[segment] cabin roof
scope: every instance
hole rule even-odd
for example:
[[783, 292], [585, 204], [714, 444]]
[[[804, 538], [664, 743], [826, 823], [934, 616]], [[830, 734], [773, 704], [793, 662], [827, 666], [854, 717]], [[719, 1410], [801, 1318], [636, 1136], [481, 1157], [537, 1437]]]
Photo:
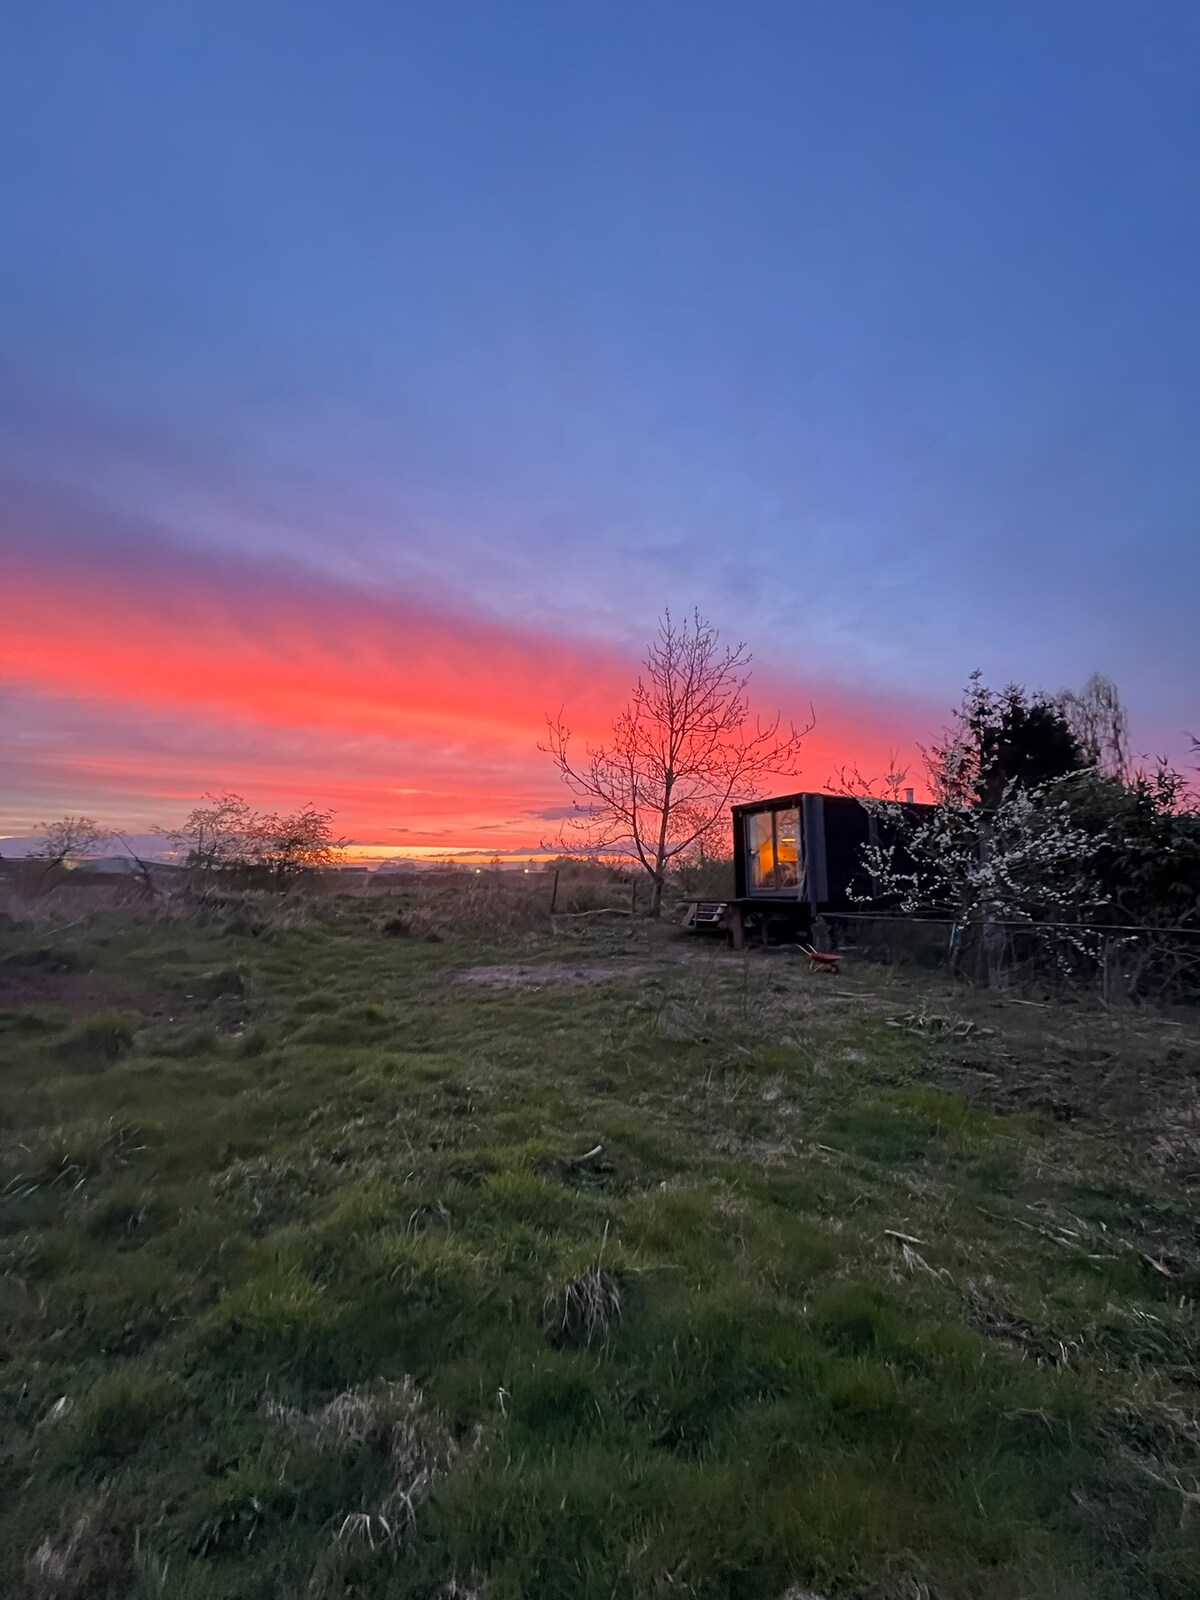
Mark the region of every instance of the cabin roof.
[[[789, 806], [797, 806], [806, 799], [819, 798], [826, 802], [858, 805], [871, 797], [829, 793], [825, 791], [801, 791], [797, 792], [766, 797], [733, 805], [730, 809], [732, 815], [737, 816]], [[929, 803], [915, 800], [894, 800], [889, 798], [886, 803], [903, 807], [906, 811], [930, 809]]]
[[797, 804], [807, 797], [819, 797], [825, 800], [855, 798], [843, 796], [832, 795], [819, 791], [803, 791], [775, 796], [766, 797], [732, 806], [731, 811], [735, 814], [751, 813], [756, 811], [774, 809]]

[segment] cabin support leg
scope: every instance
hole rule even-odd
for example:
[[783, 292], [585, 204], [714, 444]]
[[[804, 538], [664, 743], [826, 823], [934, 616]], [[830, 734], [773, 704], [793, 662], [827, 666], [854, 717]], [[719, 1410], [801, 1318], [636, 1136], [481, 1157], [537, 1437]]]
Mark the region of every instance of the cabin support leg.
[[743, 915], [739, 907], [734, 906], [729, 911], [729, 930], [731, 947], [735, 950], [743, 950], [745, 945], [745, 931]]

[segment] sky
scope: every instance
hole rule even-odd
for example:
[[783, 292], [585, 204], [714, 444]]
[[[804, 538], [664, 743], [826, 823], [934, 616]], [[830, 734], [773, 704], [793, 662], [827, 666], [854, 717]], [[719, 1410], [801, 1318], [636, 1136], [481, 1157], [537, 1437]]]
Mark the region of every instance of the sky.
[[815, 722], [795, 786], [821, 788], [844, 761], [875, 771], [942, 725], [969, 672], [1055, 691], [1105, 671], [1130, 705], [1137, 750], [1181, 757], [1200, 722], [1200, 10], [1189, 0], [962, 3], [558, 0], [355, 0], [59, 0], [8, 9], [0, 58], [0, 836], [71, 811], [136, 830], [175, 821], [206, 791], [235, 790], [264, 805], [329, 803], [344, 834], [387, 853], [531, 850], [555, 828], [567, 798], [536, 742], [548, 711], [597, 738], [626, 694], [662, 607], [700, 611], [755, 652], [755, 703]]

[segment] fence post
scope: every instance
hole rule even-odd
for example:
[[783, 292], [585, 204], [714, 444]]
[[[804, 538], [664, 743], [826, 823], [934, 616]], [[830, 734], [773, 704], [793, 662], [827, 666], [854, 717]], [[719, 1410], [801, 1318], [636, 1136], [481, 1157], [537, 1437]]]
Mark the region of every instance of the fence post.
[[631, 882], [630, 913], [631, 918], [636, 915], [637, 905], [637, 895], [638, 883], [636, 877]]
[[556, 867], [554, 871], [550, 909], [550, 914], [554, 915], [557, 903], [557, 896], [559, 884], [559, 873], [560, 869]]
[[1006, 987], [1005, 960], [1008, 940], [1004, 926], [989, 915], [984, 922], [982, 932], [983, 951], [987, 986], [993, 989]]

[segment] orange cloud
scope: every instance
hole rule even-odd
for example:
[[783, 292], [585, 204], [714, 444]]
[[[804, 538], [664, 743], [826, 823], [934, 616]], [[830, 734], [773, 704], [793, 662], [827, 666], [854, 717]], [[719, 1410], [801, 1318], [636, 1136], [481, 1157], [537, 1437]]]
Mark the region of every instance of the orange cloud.
[[256, 563], [173, 559], [170, 572], [160, 557], [148, 571], [111, 572], [88, 557], [48, 571], [19, 566], [5, 585], [11, 620], [0, 648], [0, 671], [8, 681], [37, 686], [47, 692], [209, 713], [283, 727], [325, 727], [382, 733], [490, 740], [528, 737], [531, 721], [566, 696], [593, 718], [628, 684], [628, 664], [599, 647], [573, 646], [553, 637], [395, 599], [377, 600], [350, 588], [294, 574], [271, 577]]
[[[580, 738], [602, 737], [637, 673], [637, 661], [604, 644], [570, 641], [545, 629], [507, 624], [411, 596], [369, 593], [345, 583], [247, 558], [194, 554], [147, 540], [90, 542], [61, 538], [48, 544], [27, 542], [6, 560], [0, 670], [15, 766], [5, 827], [12, 832], [54, 809], [107, 809], [112, 821], [173, 819], [203, 790], [229, 787], [269, 805], [314, 798], [337, 807], [341, 829], [371, 843], [511, 848], [537, 846], [563, 796], [546, 759], [535, 748], [546, 714], [562, 705]], [[762, 680], [764, 702], [806, 718], [809, 697], [817, 701], [818, 725], [806, 747], [801, 786], [818, 787], [847, 759], [882, 771], [888, 746], [903, 743], [915, 721], [911, 705], [884, 706], [824, 685], [798, 685], [781, 675]]]

